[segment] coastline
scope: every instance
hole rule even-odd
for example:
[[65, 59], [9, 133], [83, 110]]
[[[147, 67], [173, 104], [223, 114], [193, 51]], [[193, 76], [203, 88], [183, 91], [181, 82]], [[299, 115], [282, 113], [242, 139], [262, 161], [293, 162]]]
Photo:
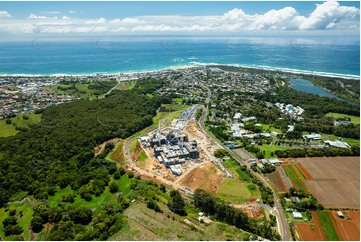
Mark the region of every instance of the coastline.
[[104, 72], [82, 73], [73, 74], [65, 73], [43, 74], [26, 74], [22, 73], [16, 74], [0, 74], [0, 77], [69, 77], [96, 76], [108, 76], [123, 75], [142, 74], [160, 72], [170, 70], [175, 70], [209, 66], [210, 67], [224, 66], [233, 67], [256, 70], [276, 72], [288, 74], [303, 75], [336, 78], [345, 79], [360, 80], [360, 76], [355, 75], [351, 74], [347, 74], [324, 72], [314, 71], [302, 70], [287, 68], [276, 67], [257, 65], [226, 64], [215, 63], [190, 62], [190, 64], [181, 65], [177, 66], [171, 66], [150, 70], [138, 70], [140, 71], [133, 70], [122, 72], [117, 71], [111, 72]]

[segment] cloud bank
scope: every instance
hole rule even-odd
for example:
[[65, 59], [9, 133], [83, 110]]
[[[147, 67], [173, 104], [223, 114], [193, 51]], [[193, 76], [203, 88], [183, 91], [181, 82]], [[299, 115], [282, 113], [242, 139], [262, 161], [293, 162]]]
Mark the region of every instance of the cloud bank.
[[[321, 4], [316, 4], [314, 11], [308, 16], [301, 16], [294, 7], [287, 7], [280, 9], [273, 9], [263, 14], [248, 14], [241, 9], [235, 8], [221, 15], [205, 16], [182, 16], [178, 15], [160, 16], [147, 16], [129, 17], [122, 19], [107, 19], [103, 17], [98, 19], [84, 19], [70, 18], [66, 16], [49, 17], [30, 13], [27, 19], [15, 19], [6, 11], [0, 11], [0, 17], [2, 20], [0, 23], [0, 32], [9, 34], [20, 33], [26, 34], [33, 33], [63, 34], [80, 33], [166, 33], [208, 33], [233, 32], [267, 30], [351, 30], [359, 31], [360, 27], [359, 19], [360, 17], [360, 9], [355, 7], [341, 6], [337, 1], [328, 1]], [[68, 13], [73, 14], [77, 12], [72, 10]]]

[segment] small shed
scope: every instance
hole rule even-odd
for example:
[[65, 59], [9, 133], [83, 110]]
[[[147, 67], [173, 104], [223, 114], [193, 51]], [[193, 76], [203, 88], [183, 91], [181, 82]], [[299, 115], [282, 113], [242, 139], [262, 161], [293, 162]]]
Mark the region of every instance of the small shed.
[[339, 211], [335, 214], [340, 218], [345, 218], [345, 217], [342, 211]]
[[302, 219], [303, 218], [301, 213], [299, 212], [292, 212], [293, 218], [296, 219]]

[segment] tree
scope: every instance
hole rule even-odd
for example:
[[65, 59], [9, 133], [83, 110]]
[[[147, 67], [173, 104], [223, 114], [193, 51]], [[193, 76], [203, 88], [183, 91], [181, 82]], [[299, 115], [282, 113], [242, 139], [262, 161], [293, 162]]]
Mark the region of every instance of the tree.
[[170, 194], [171, 196], [171, 200], [168, 204], [169, 209], [175, 213], [176, 213], [182, 216], [186, 216], [187, 214], [184, 207], [185, 207], [185, 202], [184, 200], [178, 191], [174, 190], [172, 190]]
[[115, 183], [117, 182], [111, 181], [109, 185], [109, 189], [111, 193], [115, 193], [118, 192], [119, 188], [119, 186]]
[[43, 219], [39, 216], [34, 216], [31, 221], [31, 227], [32, 229], [35, 233], [39, 233], [43, 228]]
[[92, 215], [93, 215], [91, 210], [87, 208], [81, 207], [70, 206], [68, 209], [68, 213], [71, 220], [75, 222], [73, 223], [79, 223], [85, 225], [89, 224], [92, 219]]
[[226, 150], [222, 149], [216, 149], [214, 152], [214, 156], [218, 158], [222, 158], [223, 157], [228, 156], [228, 152]]

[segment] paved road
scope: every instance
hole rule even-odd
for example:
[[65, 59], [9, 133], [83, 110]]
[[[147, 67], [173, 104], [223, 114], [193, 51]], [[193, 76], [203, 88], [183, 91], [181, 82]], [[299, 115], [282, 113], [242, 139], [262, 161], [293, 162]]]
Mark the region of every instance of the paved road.
[[248, 162], [244, 162], [235, 152], [222, 144], [217, 140], [215, 139], [209, 134], [207, 129], [205, 128], [204, 121], [208, 111], [209, 98], [211, 94], [209, 88], [207, 88], [208, 92], [208, 97], [206, 101], [207, 107], [203, 109], [203, 112], [200, 121], [198, 123], [204, 134], [211, 140], [216, 144], [220, 145], [222, 148], [229, 152], [234, 159], [241, 165], [245, 165], [249, 168], [250, 172], [260, 180], [261, 180], [263, 184], [267, 187], [269, 187], [273, 191], [275, 210], [275, 214], [277, 219], [278, 229], [281, 236], [284, 241], [289, 241], [293, 238], [290, 236], [289, 227], [287, 221], [283, 213], [283, 209], [278, 197], [277, 198], [277, 193], [273, 187], [258, 173], [254, 172], [250, 167], [250, 165]]

